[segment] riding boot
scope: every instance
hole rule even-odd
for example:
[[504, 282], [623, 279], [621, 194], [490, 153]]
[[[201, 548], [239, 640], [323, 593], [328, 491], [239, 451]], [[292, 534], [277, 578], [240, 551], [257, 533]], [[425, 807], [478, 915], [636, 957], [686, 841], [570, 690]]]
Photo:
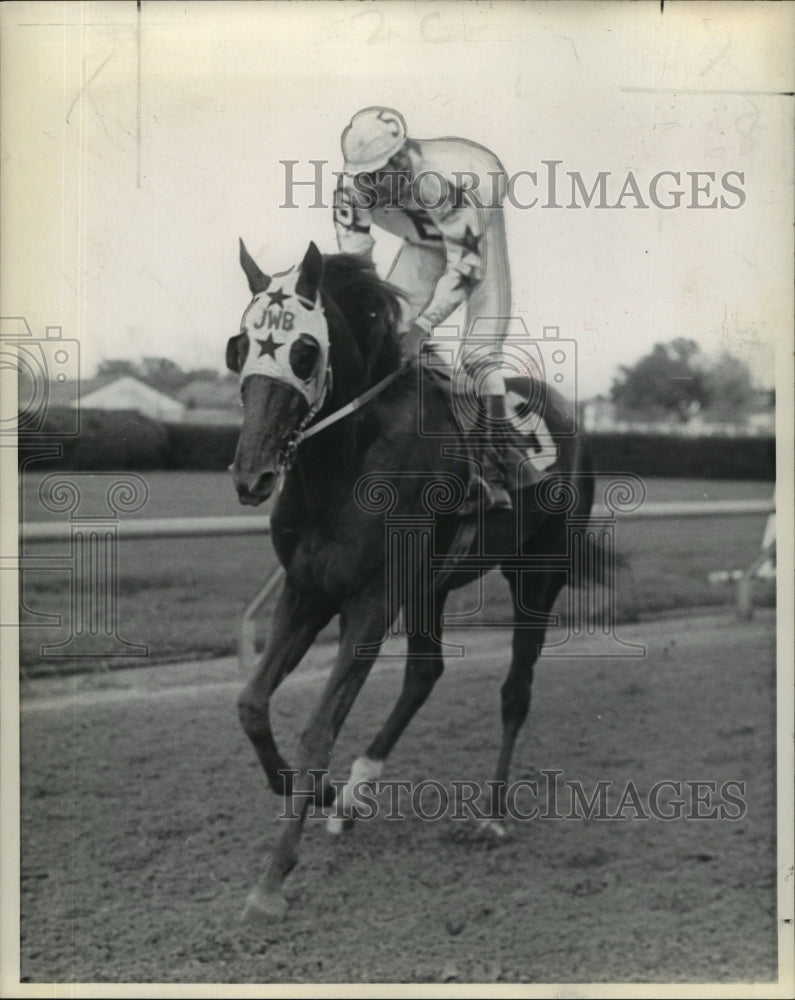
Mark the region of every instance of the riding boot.
[[513, 510], [513, 504], [507, 488], [504, 466], [500, 458], [501, 435], [506, 425], [505, 396], [488, 394], [482, 397], [485, 413], [485, 439], [477, 446], [477, 455], [482, 470], [477, 479], [483, 487], [483, 503], [486, 510], [500, 509]]

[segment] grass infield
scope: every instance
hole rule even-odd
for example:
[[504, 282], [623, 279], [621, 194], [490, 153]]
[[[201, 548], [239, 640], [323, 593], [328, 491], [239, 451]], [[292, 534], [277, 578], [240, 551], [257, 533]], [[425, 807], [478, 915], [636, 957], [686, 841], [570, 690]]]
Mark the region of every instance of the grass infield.
[[[118, 634], [128, 642], [148, 645], [148, 657], [134, 661], [143, 664], [193, 657], [225, 656], [234, 653], [242, 611], [277, 564], [268, 536], [245, 536], [121, 541], [119, 545]], [[736, 598], [733, 584], [710, 584], [709, 572], [747, 568], [759, 551], [766, 520], [764, 516], [717, 516], [708, 518], [618, 522], [616, 537], [621, 564], [614, 589], [616, 622], [636, 621], [648, 614], [707, 606], [730, 605]], [[61, 616], [61, 625], [29, 625], [20, 629], [20, 664], [26, 674], [72, 672], [132, 663], [123, 659], [72, 661], [41, 656], [41, 645], [61, 642], [70, 635], [71, 583], [67, 569], [25, 570], [21, 582], [23, 605], [33, 613]], [[238, 505], [229, 475], [216, 473], [144, 473], [149, 498], [138, 512], [123, 517], [190, 517], [246, 514], [255, 518], [268, 511], [267, 505], [255, 511]], [[771, 484], [764, 482], [647, 479], [648, 501], [746, 499], [771, 497]], [[479, 608], [478, 619], [486, 626], [504, 618], [509, 605], [507, 585], [498, 572], [486, 577], [481, 595], [476, 585], [453, 594], [447, 610], [465, 611]], [[41, 503], [39, 489], [47, 474], [27, 474], [20, 485], [20, 510], [26, 521], [66, 519], [66, 515], [49, 512]], [[112, 474], [66, 474], [80, 488], [82, 513], [100, 512]], [[64, 543], [37, 544], [29, 554], [68, 555]], [[760, 587], [759, 600], [768, 604], [773, 598], [770, 587]], [[266, 631], [269, 606], [265, 606], [261, 624]], [[332, 623], [327, 635], [336, 636], [336, 623]]]

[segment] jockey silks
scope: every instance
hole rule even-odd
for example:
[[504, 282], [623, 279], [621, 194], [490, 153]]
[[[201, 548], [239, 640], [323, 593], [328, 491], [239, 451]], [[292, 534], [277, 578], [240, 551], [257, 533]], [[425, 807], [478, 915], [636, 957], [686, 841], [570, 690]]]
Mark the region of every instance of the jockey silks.
[[486, 245], [496, 243], [488, 237], [496, 217], [501, 216], [505, 185], [505, 172], [498, 158], [483, 147], [466, 140], [451, 138], [413, 142], [405, 147], [412, 169], [404, 176], [392, 175], [392, 183], [377, 185], [379, 175], [341, 176], [335, 198], [334, 219], [339, 250], [370, 257], [374, 243], [369, 227], [373, 224], [403, 239], [406, 245], [423, 247], [440, 259], [430, 301], [426, 301], [418, 318], [428, 329], [443, 322], [483, 280], [503, 278], [507, 271], [507, 261], [487, 260]]

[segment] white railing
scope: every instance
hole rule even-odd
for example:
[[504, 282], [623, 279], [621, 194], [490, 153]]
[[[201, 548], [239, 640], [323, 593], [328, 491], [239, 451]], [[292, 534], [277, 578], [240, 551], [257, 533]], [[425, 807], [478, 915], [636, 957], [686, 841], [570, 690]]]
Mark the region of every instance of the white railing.
[[[221, 536], [270, 533], [270, 518], [266, 515], [239, 515], [186, 518], [134, 518], [120, 519], [117, 524], [118, 536], [120, 540], [177, 537]], [[773, 501], [764, 499], [743, 500], [655, 502], [645, 502], [635, 511], [617, 514], [621, 520], [667, 519], [724, 516], [770, 515], [775, 509]], [[33, 521], [22, 524], [20, 534], [25, 542], [40, 542], [67, 539], [70, 533], [70, 521], [53, 522]], [[593, 508], [593, 516], [603, 516], [609, 511], [600, 505]]]
[[[141, 539], [211, 537], [270, 533], [270, 517], [264, 514], [186, 518], [118, 518], [123, 508], [108, 516], [89, 517], [76, 515], [78, 493], [66, 491], [49, 504], [51, 510], [73, 509], [68, 521], [46, 522], [28, 522], [20, 525], [20, 553], [13, 560], [20, 569], [60, 569], [72, 572], [79, 599], [72, 603], [80, 611], [67, 641], [48, 647], [48, 656], [147, 655], [147, 647], [126, 642], [117, 634], [118, 561], [115, 550], [119, 541]], [[770, 516], [775, 510], [774, 500], [753, 499], [704, 502], [647, 502], [618, 514], [620, 520], [677, 519], [700, 517]], [[246, 670], [252, 670], [257, 658], [254, 637], [254, 617], [280, 581], [283, 571], [277, 567], [245, 610], [240, 627], [240, 659]], [[761, 557], [744, 573], [738, 583], [738, 607], [744, 618], [752, 615], [751, 580], [761, 562]], [[32, 543], [67, 541], [71, 541], [69, 555], [38, 555], [27, 550]], [[596, 504], [592, 513], [593, 520], [611, 533], [615, 526], [617, 510]], [[127, 511], [139, 509], [128, 502]]]

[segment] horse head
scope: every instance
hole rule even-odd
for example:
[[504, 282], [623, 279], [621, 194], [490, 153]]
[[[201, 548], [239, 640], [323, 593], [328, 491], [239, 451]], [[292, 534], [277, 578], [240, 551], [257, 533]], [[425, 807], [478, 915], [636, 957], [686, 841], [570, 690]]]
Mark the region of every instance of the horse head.
[[239, 375], [244, 418], [232, 469], [240, 503], [257, 505], [269, 498], [275, 488], [285, 445], [322, 406], [328, 390], [329, 366], [329, 331], [320, 297], [324, 261], [315, 244], [311, 243], [300, 265], [271, 278], [260, 270], [240, 240], [240, 260], [253, 297], [242, 317], [239, 334], [229, 339], [226, 351], [227, 368]]

